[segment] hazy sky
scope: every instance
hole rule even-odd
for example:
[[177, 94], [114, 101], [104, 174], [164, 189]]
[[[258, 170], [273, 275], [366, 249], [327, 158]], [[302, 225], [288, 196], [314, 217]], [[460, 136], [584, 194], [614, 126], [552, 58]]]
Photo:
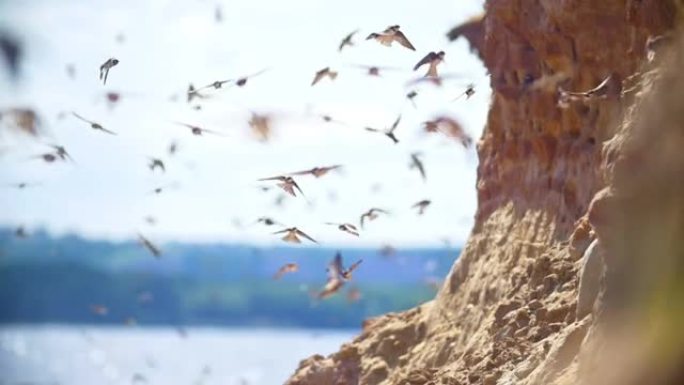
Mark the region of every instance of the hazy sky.
[[[22, 81], [14, 85], [0, 74], [0, 108], [19, 105], [35, 107], [44, 118], [52, 142], [64, 145], [77, 162], [48, 164], [30, 158], [50, 148], [23, 137], [1, 135], [0, 183], [40, 182], [41, 186], [23, 190], [0, 188], [0, 225], [45, 227], [56, 233], [77, 232], [91, 237], [121, 239], [141, 231], [156, 240], [233, 241], [272, 243], [280, 241], [271, 233], [279, 228], [252, 225], [258, 216], [268, 215], [288, 225], [298, 226], [324, 244], [369, 245], [438, 245], [444, 237], [458, 244], [468, 236], [476, 203], [475, 187], [476, 153], [440, 136], [423, 136], [419, 123], [443, 113], [461, 120], [468, 132], [477, 140], [483, 128], [490, 96], [487, 77], [480, 61], [469, 53], [466, 41], [448, 42], [444, 35], [449, 28], [481, 11], [482, 0], [399, 1], [244, 0], [240, 1], [145, 0], [96, 1], [92, 0], [0, 0], [0, 23], [22, 38], [26, 49]], [[318, 179], [311, 177], [296, 178], [309, 200], [288, 197], [280, 209], [273, 204], [280, 191], [260, 192], [258, 178], [332, 164], [344, 164], [344, 170]], [[405, 98], [407, 81], [425, 73], [410, 71], [415, 63], [432, 50], [446, 50], [446, 62], [440, 70], [464, 75], [440, 88], [420, 85], [416, 109]], [[185, 103], [183, 92], [190, 81], [199, 86], [256, 72], [266, 67], [270, 70], [250, 80], [246, 87], [219, 90], [196, 111]], [[361, 213], [373, 206], [391, 210], [392, 216], [371, 222], [358, 240], [322, 223], [328, 221], [357, 223]], [[399, 24], [418, 51], [413, 52], [398, 45], [388, 48], [363, 38], [392, 24]], [[269, 144], [253, 140], [247, 124], [251, 111], [273, 113], [275, 133]], [[399, 113], [403, 118], [396, 133], [401, 142], [394, 146], [386, 137], [363, 131], [363, 126], [388, 127]], [[58, 120], [58, 112], [73, 110], [120, 134], [116, 137], [96, 132], [71, 116]], [[224, 132], [228, 137], [195, 137], [173, 121], [193, 123]], [[429, 177], [423, 184], [417, 172], [408, 168], [410, 152], [421, 151]], [[340, 71], [336, 81], [310, 86], [315, 71], [327, 66]], [[111, 56], [120, 59], [120, 64], [111, 70], [106, 87], [98, 81], [98, 66]], [[401, 70], [384, 73], [383, 78], [370, 78], [354, 64], [390, 66]], [[338, 54], [337, 45], [343, 36], [359, 27], [355, 47]], [[167, 173], [152, 173], [146, 166], [149, 156], [161, 157], [167, 164]], [[477, 94], [469, 100], [452, 101], [470, 81], [477, 85]], [[122, 92], [123, 100], [112, 109], [105, 103], [104, 94], [109, 90]], [[434, 202], [420, 218], [409, 206], [426, 197]], [[178, 187], [159, 195], [149, 194], [153, 188], [176, 182]], [[173, 139], [179, 142], [179, 153], [170, 159], [165, 150]], [[328, 114], [348, 125], [326, 124], [315, 114]], [[71, 81], [64, 69], [69, 62], [76, 67], [76, 79]], [[223, 23], [213, 20], [216, 5], [222, 8]], [[159, 219], [155, 227], [143, 222], [147, 214]], [[169, 100], [173, 93], [182, 96], [176, 103]], [[234, 225], [235, 218], [243, 223], [242, 229]]]

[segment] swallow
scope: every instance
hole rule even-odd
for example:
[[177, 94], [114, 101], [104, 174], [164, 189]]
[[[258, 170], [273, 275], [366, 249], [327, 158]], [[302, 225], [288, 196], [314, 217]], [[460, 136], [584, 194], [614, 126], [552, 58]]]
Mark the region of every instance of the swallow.
[[14, 232], [14, 236], [17, 238], [23, 239], [28, 237], [28, 234], [25, 229], [24, 226], [20, 226], [16, 228]]
[[282, 225], [280, 223], [269, 217], [259, 217], [256, 222], [257, 223], [262, 223], [267, 226], [280, 225]]
[[417, 108], [417, 106], [414, 99], [418, 95], [417, 91], [413, 90], [412, 90], [406, 94], [406, 98], [410, 101], [414, 108]]
[[416, 71], [422, 66], [428, 64], [429, 68], [424, 77], [439, 77], [437, 70], [437, 66], [444, 61], [445, 52], [443, 51], [435, 52], [430, 52], [414, 66], [413, 70]]
[[419, 153], [412, 153], [411, 155], [410, 153], [411, 161], [411, 162], [409, 166], [410, 169], [417, 168], [424, 182], [425, 180], [426, 182], [426, 174], [425, 170], [424, 165], [420, 158], [421, 154]]
[[251, 129], [254, 134], [260, 141], [265, 142], [270, 138], [271, 134], [271, 118], [267, 115], [253, 113], [248, 123]]
[[315, 167], [311, 169], [302, 171], [294, 172], [289, 174], [287, 174], [292, 176], [295, 175], [305, 175], [309, 174], [315, 176], [313, 177], [319, 178], [325, 175], [329, 172], [338, 169], [342, 167], [341, 165], [332, 165], [334, 166], [319, 167]]
[[242, 87], [246, 85], [248, 80], [252, 78], [260, 75], [267, 71], [267, 69], [263, 69], [253, 74], [242, 77], [235, 80], [235, 85], [239, 86], [237, 87]]
[[164, 162], [160, 159], [152, 157], [149, 158], [148, 168], [153, 172], [154, 172], [156, 168], [162, 169], [160, 170], [165, 173], [165, 166]]
[[610, 74], [597, 86], [587, 91], [579, 92], [573, 92], [560, 89], [561, 97], [574, 97], [587, 98], [596, 97], [600, 98], [603, 97], [619, 97], [622, 92], [622, 82], [618, 76], [614, 74]]
[[70, 155], [66, 150], [64, 146], [56, 145], [50, 145], [55, 151], [55, 155], [59, 157], [61, 160], [65, 161], [69, 160], [69, 161], [73, 162], [73, 158]]
[[358, 65], [354, 65], [354, 67], [359, 68], [366, 70], [366, 74], [369, 76], [376, 77], [380, 77], [381, 75], [380, 71], [396, 71], [400, 69], [395, 67], [380, 66]]
[[29, 187], [34, 187], [40, 185], [39, 183], [33, 183], [23, 182], [19, 182], [21, 183], [6, 184], [5, 187], [10, 187], [22, 190], [23, 189], [25, 189]]
[[464, 96], [466, 97], [466, 100], [470, 99], [475, 93], [475, 85], [471, 83], [466, 86], [466, 87], [465, 91], [452, 100], [453, 101], [457, 100]]
[[278, 231], [274, 232], [273, 234], [285, 234], [281, 239], [286, 242], [291, 243], [301, 243], [300, 236], [312, 242], [317, 244], [318, 242], [308, 235], [302, 231], [295, 227], [290, 227], [292, 228], [288, 228]]
[[382, 133], [386, 136], [393, 141], [394, 145], [395, 144], [399, 143], [399, 141], [394, 134], [394, 132], [398, 126], [400, 122], [401, 118], [401, 115], [399, 115], [394, 122], [390, 128], [390, 129], [385, 131], [369, 127], [364, 128], [368, 131], [373, 132]]
[[364, 224], [367, 218], [370, 222], [371, 221], [375, 220], [378, 216], [378, 214], [383, 214], [387, 215], [390, 213], [387, 211], [382, 209], [376, 208], [371, 208], [371, 209], [361, 215], [360, 220], [360, 226], [362, 230], [364, 228]]
[[213, 88], [214, 89], [221, 89], [224, 85], [229, 83], [234, 80], [230, 79], [226, 79], [228, 80], [218, 80], [211, 83], [207, 85], [193, 91], [195, 93], [196, 93], [205, 89]]
[[168, 154], [171, 156], [175, 155], [177, 153], [178, 149], [178, 145], [176, 141], [172, 141], [169, 145], [167, 149]]
[[425, 199], [418, 202], [411, 206], [413, 208], [417, 208], [418, 210], [418, 215], [423, 215], [428, 206], [432, 203], [430, 202], [432, 201]]
[[45, 153], [43, 154], [34, 156], [34, 157], [31, 158], [37, 159], [41, 159], [47, 163], [51, 163], [55, 162], [58, 158], [54, 153]]
[[208, 97], [207, 96], [202, 94], [196, 89], [192, 83], [190, 83], [187, 89], [186, 94], [186, 99], [187, 103], [191, 103], [194, 98], [204, 99]]
[[90, 311], [94, 314], [100, 316], [105, 316], [109, 313], [109, 309], [105, 306], [103, 305], [93, 304], [95, 305], [90, 305]]
[[320, 299], [324, 299], [332, 295], [341, 289], [347, 281], [352, 280], [352, 272], [361, 264], [362, 260], [356, 262], [347, 269], [344, 268], [341, 254], [337, 252], [333, 260], [329, 264], [327, 269], [328, 275], [328, 279], [323, 289], [318, 293], [317, 297]]
[[173, 183], [174, 184], [170, 184], [162, 186], [157, 187], [153, 189], [150, 193], [157, 194], [157, 195], [160, 194], [168, 188], [177, 187], [177, 184]]
[[335, 80], [338, 74], [338, 72], [332, 70], [328, 67], [326, 67], [322, 69], [318, 71], [317, 71], [311, 84], [312, 87], [325, 77], [328, 77], [331, 81]]
[[405, 47], [411, 50], [415, 51], [415, 48], [410, 42], [407, 38], [400, 30], [400, 26], [394, 25], [386, 28], [383, 32], [377, 33], [372, 33], [367, 36], [366, 40], [370, 40], [373, 39], [377, 41], [381, 44], [390, 47], [394, 41]]
[[432, 120], [424, 122], [423, 125], [424, 130], [429, 133], [441, 132], [450, 137], [460, 141], [464, 148], [469, 148], [472, 143], [472, 139], [464, 130], [460, 123], [454, 119], [446, 116], [442, 116]]
[[276, 185], [292, 196], [296, 196], [294, 189], [296, 188], [303, 197], [304, 193], [293, 178], [289, 176], [274, 176], [276, 177], [262, 178], [257, 181], [276, 181], [280, 182]]
[[200, 136], [206, 133], [220, 136], [224, 136], [222, 134], [216, 131], [210, 130], [194, 125], [184, 123], [180, 122], [175, 122], [175, 124], [183, 126], [189, 129], [190, 129], [191, 133], [196, 136]]
[[275, 274], [274, 273], [273, 278], [274, 280], [278, 280], [285, 274], [297, 272], [299, 268], [297, 264], [295, 263], [287, 263], [279, 268]]
[[359, 236], [359, 233], [357, 227], [349, 223], [339, 223], [327, 222], [324, 224], [335, 226], [341, 231], [346, 232], [357, 237]]
[[99, 69], [99, 77], [103, 82], [103, 84], [106, 84], [107, 79], [110, 69], [117, 65], [119, 62], [119, 60], [115, 58], [110, 58], [101, 65]]
[[89, 124], [92, 129], [101, 131], [107, 133], [111, 135], [117, 135], [116, 133], [106, 129], [100, 124], [89, 120], [72, 111], [72, 115], [78, 119], [85, 122]]
[[140, 245], [141, 245], [147, 250], [156, 258], [160, 258], [162, 254], [161, 250], [157, 247], [150, 241], [141, 234], [138, 234], [139, 241]]
[[341, 52], [346, 46], [350, 47], [354, 46], [353, 40], [352, 39], [355, 34], [359, 32], [359, 30], [357, 29], [345, 36], [341, 41], [338, 48], [338, 52]]

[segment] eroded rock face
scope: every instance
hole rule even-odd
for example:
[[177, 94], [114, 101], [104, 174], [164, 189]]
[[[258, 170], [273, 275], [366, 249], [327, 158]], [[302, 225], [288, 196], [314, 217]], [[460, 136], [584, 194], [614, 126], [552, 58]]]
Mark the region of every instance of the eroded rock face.
[[[620, 123], [632, 104], [633, 95], [626, 91], [640, 81], [632, 75], [644, 69], [646, 58], [645, 43], [649, 37], [660, 35], [673, 27], [675, 11], [672, 1], [665, 0], [487, 0], [481, 41], [475, 42], [491, 75], [493, 98], [486, 128], [478, 145], [480, 161], [477, 187], [479, 204], [474, 228], [465, 248], [434, 301], [407, 312], [385, 316], [368, 323], [361, 335], [334, 355], [304, 360], [288, 383], [292, 385], [317, 384], [534, 384], [573, 383], [577, 378], [577, 358], [586, 336], [592, 336], [594, 315], [576, 319], [579, 280], [578, 273], [586, 248], [600, 235], [612, 236], [599, 223], [613, 224], [615, 210], [611, 208], [612, 184], [620, 163], [622, 146], [615, 143], [617, 134], [626, 127]], [[594, 88], [609, 76], [619, 80], [619, 91], [563, 100], [560, 91], [586, 91]], [[610, 270], [611, 241], [606, 242]], [[584, 302], [579, 314], [587, 315]]]

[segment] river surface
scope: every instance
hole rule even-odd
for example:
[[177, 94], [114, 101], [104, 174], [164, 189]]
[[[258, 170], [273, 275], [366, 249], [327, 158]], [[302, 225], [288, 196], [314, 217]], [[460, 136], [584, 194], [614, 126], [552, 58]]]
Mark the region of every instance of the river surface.
[[76, 385], [111, 384], [209, 385], [214, 384], [230, 385], [234, 384], [267, 385], [282, 384], [293, 372], [301, 359], [317, 353], [326, 355], [338, 349], [341, 344], [353, 337], [354, 331], [202, 328], [175, 329], [169, 328], [107, 327], [69, 327], [68, 326], [22, 326], [0, 327], [0, 385], [19, 384], [53, 384]]

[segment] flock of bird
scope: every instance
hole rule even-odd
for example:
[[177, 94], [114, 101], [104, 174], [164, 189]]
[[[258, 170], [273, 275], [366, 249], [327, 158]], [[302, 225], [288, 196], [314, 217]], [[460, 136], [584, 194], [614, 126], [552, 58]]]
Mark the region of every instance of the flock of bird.
[[[342, 165], [317, 166], [310, 169], [255, 179], [283, 190], [289, 196], [306, 198], [295, 178], [310, 176], [317, 178], [325, 177], [328, 173], [342, 169]], [[314, 296], [320, 299], [326, 298], [339, 291], [352, 277], [352, 272], [360, 266], [362, 259], [345, 268], [342, 256], [338, 252], [327, 266], [327, 282]], [[426, 134], [441, 133], [455, 140], [467, 149], [473, 141], [457, 120], [447, 116], [441, 116], [424, 122], [421, 126]], [[246, 87], [249, 80], [264, 73], [265, 69], [239, 78], [217, 80], [197, 88], [190, 83], [185, 94], [185, 100], [189, 103], [209, 97], [205, 93], [234, 86]], [[0, 111], [0, 123], [10, 123], [27, 133], [38, 136], [40, 121], [38, 115], [32, 109], [13, 108]], [[440, 76], [439, 67], [444, 62], [445, 51], [428, 53], [414, 65], [413, 72], [427, 66], [424, 76], [411, 81], [409, 85], [427, 81], [440, 87], [447, 76]], [[396, 47], [413, 51], [417, 50], [398, 25], [392, 25], [381, 31], [368, 34], [366, 40], [374, 41], [385, 47]], [[266, 226], [279, 226], [283, 228], [272, 233], [288, 243], [300, 243], [304, 240], [318, 244], [315, 239], [296, 226], [286, 226], [269, 217], [261, 217], [256, 221]], [[351, 223], [324, 223], [352, 236], [359, 237], [366, 223], [389, 213], [385, 208], [372, 207], [360, 215], [358, 225]], [[253, 113], [248, 123], [253, 133], [259, 140], [267, 141], [271, 134], [271, 116]], [[74, 160], [64, 146], [51, 144], [51, 150], [35, 157], [49, 163]], [[364, 127], [365, 131], [385, 136], [395, 145], [400, 141], [396, 132], [401, 122], [401, 114], [386, 128]], [[108, 135], [118, 135], [115, 131], [72, 110], [70, 116], [93, 130]], [[119, 59], [111, 57], [99, 66], [99, 78], [104, 86], [120, 63]], [[223, 134], [198, 125], [181, 122], [174, 122], [195, 136]], [[426, 180], [427, 176], [421, 153], [415, 152], [410, 155], [410, 168], [418, 171], [422, 179]], [[315, 72], [311, 87], [326, 79], [333, 82], [339, 73], [327, 67]], [[138, 234], [139, 244], [157, 259], [163, 255], [162, 250], [142, 234]], [[356, 37], [360, 30], [355, 30], [342, 38], [338, 46], [339, 52], [357, 45]], [[281, 267], [274, 275], [274, 279], [279, 279], [284, 275], [298, 271], [298, 266], [292, 262]], [[165, 172], [166, 166], [162, 159], [150, 157], [148, 164], [149, 170]], [[422, 215], [432, 203], [428, 198], [412, 205], [418, 215]], [[380, 72], [394, 68], [374, 66], [362, 66], [369, 76], [380, 76]], [[468, 99], [475, 93], [475, 86], [470, 84], [454, 100], [464, 96]], [[415, 105], [414, 98], [419, 94], [414, 87], [405, 96]], [[117, 102], [121, 95], [110, 91], [106, 98], [111, 102]], [[25, 229], [21, 227], [16, 230], [16, 237], [27, 237]], [[157, 187], [150, 193], [161, 194], [170, 185]], [[177, 151], [176, 143], [172, 143], [167, 150], [171, 156]], [[21, 189], [28, 187], [28, 183], [22, 182], [11, 186]], [[322, 119], [327, 122], [336, 120], [324, 114]], [[75, 69], [71, 65], [66, 72], [73, 75]], [[149, 216], [148, 222], [152, 223], [156, 220]], [[98, 315], [104, 312], [92, 310]], [[264, 186], [265, 191], [271, 187]]]

